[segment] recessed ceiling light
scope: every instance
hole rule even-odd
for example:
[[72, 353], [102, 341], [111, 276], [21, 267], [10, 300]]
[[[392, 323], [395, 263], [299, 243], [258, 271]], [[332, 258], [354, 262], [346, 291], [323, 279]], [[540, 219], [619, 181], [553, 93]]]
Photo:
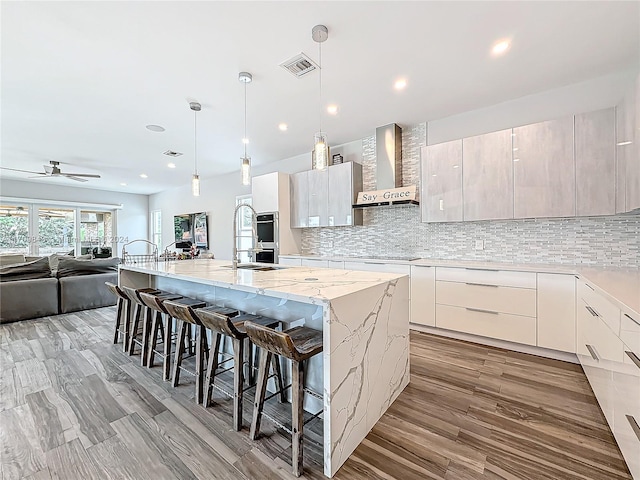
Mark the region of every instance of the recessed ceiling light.
[[453, 168], [455, 169], [459, 168], [459, 165], [454, 165]]
[[394, 84], [394, 88], [397, 90], [403, 90], [407, 85], [407, 80], [403, 78], [399, 78], [401, 79], [397, 79]]
[[282, 131], [287, 131], [288, 129], [288, 125], [285, 123], [280, 123], [278, 126], [279, 130]]
[[496, 56], [504, 54], [510, 47], [510, 43], [509, 40], [502, 40], [498, 42], [492, 47], [492, 54]]
[[518, 158], [513, 159], [514, 162], [517, 162], [521, 159]]
[[154, 132], [164, 132], [165, 130], [165, 128], [159, 125], [149, 124], [151, 125], [146, 125], [146, 128], [151, 131]]
[[127, 183], [121, 182], [123, 183], [120, 183], [121, 186], [127, 186]]
[[327, 107], [327, 112], [332, 115], [336, 115], [338, 111], [338, 106], [333, 104]]
[[144, 179], [148, 178], [148, 177], [145, 173], [141, 173], [143, 174], [140, 174], [140, 177]]
[[520, 150], [518, 149], [520, 148], [517, 147], [513, 148], [513, 150], [514, 152]]
[[172, 169], [176, 168], [176, 164], [174, 163], [169, 163], [168, 162], [167, 167]]

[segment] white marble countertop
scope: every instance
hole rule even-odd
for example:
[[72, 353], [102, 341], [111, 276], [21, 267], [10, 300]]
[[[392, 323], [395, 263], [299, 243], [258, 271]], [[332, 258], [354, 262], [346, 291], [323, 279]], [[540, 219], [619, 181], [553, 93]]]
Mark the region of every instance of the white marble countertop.
[[234, 270], [230, 268], [231, 262], [226, 260], [200, 259], [126, 265], [120, 265], [120, 269], [159, 276], [163, 276], [216, 286], [224, 287], [308, 303], [317, 303], [338, 298], [403, 277], [403, 275], [391, 273], [357, 271], [321, 268], [278, 266], [276, 270], [264, 271], [255, 271], [247, 269]]
[[485, 269], [509, 271], [524, 271], [540, 273], [547, 273], [570, 274], [578, 276], [596, 288], [625, 311], [636, 318], [640, 318], [640, 268], [636, 267], [623, 268], [615, 267], [602, 267], [591, 265], [550, 264], [520, 263], [493, 262], [423, 258], [415, 260], [405, 260], [391, 259], [387, 260], [382, 258], [305, 255], [280, 255], [284, 257], [333, 260], [342, 261], [372, 261], [388, 263], [444, 267]]

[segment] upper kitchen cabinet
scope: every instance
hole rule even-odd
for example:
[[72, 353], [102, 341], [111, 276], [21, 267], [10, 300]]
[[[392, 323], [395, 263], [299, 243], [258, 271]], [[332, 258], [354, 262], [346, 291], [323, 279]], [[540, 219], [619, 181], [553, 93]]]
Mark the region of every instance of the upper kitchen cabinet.
[[342, 164], [331, 166], [323, 170], [311, 170], [291, 175], [291, 226], [295, 228], [362, 225], [362, 211], [352, 208], [358, 193], [362, 190], [362, 165], [352, 162], [346, 162]]
[[362, 209], [353, 210], [353, 205], [356, 201], [357, 195], [362, 189], [362, 165], [352, 162], [345, 163], [331, 166], [328, 169], [328, 226], [341, 226], [362, 225]]
[[328, 226], [328, 169], [323, 170], [312, 170], [308, 171], [309, 192], [308, 207], [309, 216], [308, 227]]
[[463, 166], [456, 171], [462, 170], [464, 198], [464, 210], [463, 215], [465, 221], [501, 219], [513, 219], [513, 179], [512, 130], [510, 129], [463, 139]]
[[305, 171], [290, 175], [290, 189], [291, 211], [291, 228], [301, 228], [309, 226], [309, 186], [308, 171]]
[[423, 222], [450, 222], [463, 220], [462, 167], [462, 139], [448, 142], [422, 147], [421, 196], [421, 210]]
[[581, 114], [575, 116], [575, 132], [576, 204], [576, 216], [611, 215], [616, 213], [616, 193], [615, 108], [602, 110]]
[[617, 180], [616, 211], [620, 213], [627, 212], [640, 208], [640, 75], [633, 89], [630, 89], [623, 99], [616, 107], [616, 132], [617, 166], [616, 170]]
[[514, 208], [514, 218], [569, 217], [576, 215], [576, 198], [575, 167], [573, 145], [574, 116], [513, 128]]

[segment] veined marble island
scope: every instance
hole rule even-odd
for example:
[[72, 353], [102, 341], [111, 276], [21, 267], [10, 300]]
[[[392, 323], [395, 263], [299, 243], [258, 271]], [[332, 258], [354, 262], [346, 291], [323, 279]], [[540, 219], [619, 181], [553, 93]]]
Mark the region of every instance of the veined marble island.
[[[323, 393], [324, 475], [333, 476], [409, 382], [409, 278], [405, 275], [384, 273], [300, 267], [278, 267], [272, 271], [232, 270], [229, 261], [213, 260], [185, 260], [120, 266], [120, 284], [140, 288], [150, 286], [280, 320], [288, 327], [302, 324], [323, 331], [323, 354], [310, 359], [307, 375], [307, 387]], [[308, 396], [304, 406], [313, 412], [318, 410], [313, 397]]]

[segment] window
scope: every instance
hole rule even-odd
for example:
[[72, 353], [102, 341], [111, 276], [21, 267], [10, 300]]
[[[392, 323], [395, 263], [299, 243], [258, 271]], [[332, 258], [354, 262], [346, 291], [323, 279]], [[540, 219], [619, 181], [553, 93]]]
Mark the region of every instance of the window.
[[0, 253], [16, 253], [29, 254], [29, 207], [21, 205], [0, 205]]
[[76, 242], [75, 227], [75, 209], [46, 208], [38, 208], [38, 254], [42, 256], [49, 255], [53, 253], [75, 253]]
[[[237, 232], [238, 238], [238, 243], [237, 248], [240, 250], [246, 250], [239, 252], [239, 258], [240, 262], [247, 262], [252, 261], [246, 249], [247, 250], [253, 246], [252, 217], [252, 211], [247, 208], [243, 208], [238, 213]], [[236, 197], [236, 206], [242, 204], [252, 205], [252, 197], [248, 195]]]
[[161, 244], [162, 242], [162, 237], [161, 233], [162, 229], [162, 216], [160, 210], [155, 210], [151, 212], [151, 240], [157, 247], [160, 253], [163, 249]]

